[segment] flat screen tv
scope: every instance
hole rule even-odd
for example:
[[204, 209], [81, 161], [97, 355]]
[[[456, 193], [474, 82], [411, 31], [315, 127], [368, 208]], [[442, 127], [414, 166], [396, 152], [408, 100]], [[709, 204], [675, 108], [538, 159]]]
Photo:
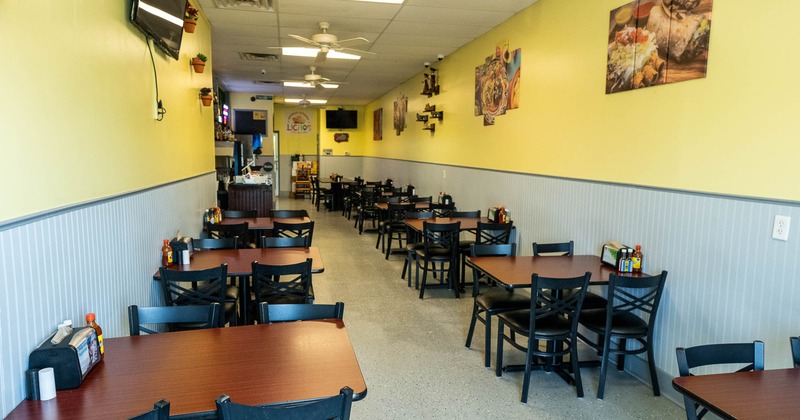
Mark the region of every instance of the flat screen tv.
[[184, 16], [188, 0], [132, 0], [131, 17], [131, 22], [148, 37], [153, 39], [155, 45], [162, 49], [170, 56], [178, 61], [183, 32]]
[[336, 110], [326, 110], [326, 129], [357, 129], [357, 110], [345, 110], [340, 108]]

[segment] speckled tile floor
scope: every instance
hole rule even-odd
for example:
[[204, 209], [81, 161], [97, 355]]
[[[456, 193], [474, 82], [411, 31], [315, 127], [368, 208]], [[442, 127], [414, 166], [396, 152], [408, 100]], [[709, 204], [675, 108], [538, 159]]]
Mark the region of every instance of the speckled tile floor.
[[[316, 211], [308, 199], [278, 199], [276, 207], [280, 209], [306, 208], [316, 222], [313, 243], [320, 248], [325, 265], [325, 272], [313, 278], [317, 303], [345, 302], [345, 322], [368, 388], [367, 398], [353, 404], [352, 419], [518, 419], [684, 419], [682, 408], [666, 398], [653, 396], [650, 388], [628, 374], [611, 369], [608, 375], [604, 401], [595, 398], [600, 369], [586, 368], [581, 370], [586, 398], [576, 398], [575, 391], [556, 375], [534, 370], [527, 404], [520, 403], [522, 372], [505, 373], [499, 378], [494, 375], [494, 358], [491, 370], [483, 367], [483, 331], [480, 323], [470, 349], [464, 346], [472, 305], [471, 297], [455, 299], [452, 291], [441, 289], [428, 290], [424, 300], [400, 278], [403, 262], [401, 255], [392, 255], [387, 262], [375, 247], [376, 234], [359, 235], [353, 224], [337, 212]], [[512, 348], [505, 351], [505, 363], [522, 363], [523, 353]], [[594, 353], [584, 351], [590, 359]]]

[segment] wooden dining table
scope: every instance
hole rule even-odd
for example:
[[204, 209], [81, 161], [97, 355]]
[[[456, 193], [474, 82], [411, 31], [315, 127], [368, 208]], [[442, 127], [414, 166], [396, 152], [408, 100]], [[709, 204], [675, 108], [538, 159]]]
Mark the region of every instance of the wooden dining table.
[[510, 288], [531, 287], [531, 274], [536, 273], [541, 276], [548, 277], [575, 277], [582, 276], [586, 271], [591, 273], [590, 285], [607, 285], [611, 274], [615, 274], [636, 277], [647, 276], [643, 273], [620, 273], [614, 267], [602, 263], [600, 257], [591, 255], [577, 255], [573, 256], [536, 256], [486, 257], [468, 257], [467, 265], [487, 275], [493, 280]]
[[[312, 258], [312, 274], [324, 273], [324, 264], [318, 247], [313, 246], [305, 248], [298, 247], [286, 248], [255, 248], [195, 251], [190, 260], [190, 264], [186, 265], [173, 264], [168, 270], [183, 271], [190, 271], [203, 270], [218, 267], [222, 264], [228, 264], [227, 273], [229, 277], [248, 277], [252, 275], [252, 262], [256, 261], [261, 264], [270, 265], [288, 265], [304, 262], [308, 258]], [[250, 323], [248, 306], [250, 298], [249, 287], [249, 281], [245, 280], [240, 283], [240, 312], [243, 324]], [[160, 279], [160, 274], [157, 270], [153, 277], [154, 281]]]
[[800, 399], [797, 394], [800, 389], [800, 368], [781, 369], [702, 375], [697, 376], [677, 377], [672, 380], [674, 389], [698, 403], [721, 418], [730, 419], [795, 419], [800, 417]]
[[215, 399], [223, 394], [228, 394], [233, 402], [252, 405], [311, 400], [337, 395], [342, 387], [348, 386], [354, 391], [354, 400], [363, 399], [367, 393], [367, 387], [343, 321], [339, 319], [279, 323], [187, 331], [150, 335], [109, 338], [105, 340], [104, 360], [92, 369], [78, 388], [58, 391], [56, 398], [48, 401], [24, 400], [8, 415], [7, 419], [128, 419], [151, 409], [154, 403], [163, 399], [169, 401], [171, 418], [194, 415], [214, 418]]
[[224, 225], [240, 224], [246, 222], [248, 223], [248, 230], [272, 230], [274, 227], [274, 222], [277, 221], [284, 223], [306, 223], [311, 221], [311, 219], [307, 217], [279, 218], [264, 217], [256, 217], [252, 218], [227, 218], [218, 223]]
[[437, 217], [429, 219], [405, 219], [405, 224], [417, 232], [422, 232], [423, 228], [425, 222], [437, 224], [444, 224], [457, 222], [461, 222], [460, 229], [462, 231], [475, 231], [479, 222], [486, 223], [490, 222], [487, 217]]

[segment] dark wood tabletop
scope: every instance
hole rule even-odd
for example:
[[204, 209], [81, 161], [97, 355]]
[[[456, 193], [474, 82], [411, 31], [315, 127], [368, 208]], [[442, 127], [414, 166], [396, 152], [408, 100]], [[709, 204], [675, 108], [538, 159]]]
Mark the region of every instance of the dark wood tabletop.
[[438, 217], [430, 219], [406, 219], [405, 222], [411, 228], [418, 232], [422, 232], [423, 228], [424, 222], [443, 224], [458, 222], [461, 222], [460, 229], [463, 231], [473, 231], [477, 229], [478, 222], [489, 223], [489, 219], [486, 217], [459, 217], [455, 218], [447, 217]]
[[574, 256], [541, 256], [537, 257], [529, 256], [505, 257], [469, 257], [467, 264], [489, 276], [493, 279], [510, 287], [530, 287], [532, 273], [547, 277], [575, 277], [580, 276], [587, 272], [592, 272], [590, 284], [597, 285], [608, 284], [610, 273], [621, 274], [637, 277], [645, 274], [619, 273], [611, 266], [602, 263], [600, 257], [589, 255], [578, 255]]
[[673, 387], [682, 394], [694, 400], [722, 418], [731, 419], [787, 419], [800, 417], [800, 398], [797, 398], [800, 387], [800, 368], [783, 369], [678, 377], [673, 379]]
[[227, 218], [222, 220], [219, 224], [223, 225], [240, 224], [246, 222], [248, 223], [248, 229], [253, 230], [272, 230], [274, 226], [274, 222], [277, 221], [285, 223], [304, 223], [312, 221], [309, 217], [290, 218], [255, 217], [257, 218]]
[[150, 409], [157, 400], [169, 400], [171, 416], [195, 413], [209, 413], [215, 411], [215, 399], [222, 394], [228, 394], [234, 402], [253, 405], [300, 400], [307, 400], [337, 395], [342, 387], [348, 386], [354, 390], [354, 401], [366, 397], [367, 388], [343, 321], [339, 319], [268, 324], [105, 339], [105, 359], [89, 373], [78, 389], [58, 391], [55, 399], [47, 401], [24, 401], [9, 414], [8, 419], [127, 419]]
[[[304, 261], [308, 258], [312, 258], [312, 273], [320, 273], [324, 271], [324, 265], [318, 247], [313, 246], [306, 248], [270, 248], [223, 250], [213, 250], [195, 251], [191, 258], [189, 265], [183, 265], [175, 264], [169, 267], [170, 270], [183, 271], [202, 270], [217, 267], [224, 263], [228, 264], [228, 276], [248, 276], [252, 274], [251, 262], [256, 261], [262, 264], [275, 265], [286, 265], [299, 263]], [[161, 276], [156, 272], [153, 279], [157, 279]]]

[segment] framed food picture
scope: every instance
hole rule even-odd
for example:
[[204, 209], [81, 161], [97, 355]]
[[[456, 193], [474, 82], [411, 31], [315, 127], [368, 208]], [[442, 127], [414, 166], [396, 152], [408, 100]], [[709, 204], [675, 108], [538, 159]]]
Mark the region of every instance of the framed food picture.
[[706, 77], [708, 58], [713, 0], [634, 0], [611, 11], [609, 21], [606, 90], [607, 94]]

